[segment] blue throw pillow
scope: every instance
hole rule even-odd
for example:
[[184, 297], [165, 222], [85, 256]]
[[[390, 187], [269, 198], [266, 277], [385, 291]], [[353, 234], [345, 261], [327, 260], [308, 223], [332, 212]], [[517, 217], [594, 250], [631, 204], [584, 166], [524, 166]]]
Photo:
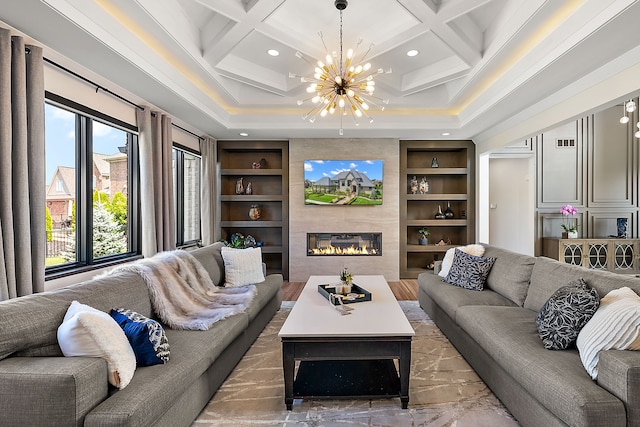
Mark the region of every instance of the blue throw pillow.
[[468, 254], [456, 248], [452, 265], [447, 275], [443, 280], [444, 282], [467, 289], [472, 290], [482, 291], [487, 278], [496, 258], [491, 257], [485, 258]]
[[161, 325], [156, 321], [133, 311], [121, 308], [111, 310], [110, 315], [118, 324], [123, 330], [132, 347], [136, 357], [137, 366], [148, 366], [165, 363], [169, 361], [170, 347], [165, 332]]

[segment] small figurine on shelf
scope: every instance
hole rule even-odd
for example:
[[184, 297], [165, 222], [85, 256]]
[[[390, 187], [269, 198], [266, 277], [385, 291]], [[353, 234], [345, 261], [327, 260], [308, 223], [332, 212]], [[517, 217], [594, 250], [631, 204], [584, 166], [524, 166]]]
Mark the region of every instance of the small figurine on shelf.
[[446, 218], [445, 215], [442, 210], [440, 205], [439, 204], [437, 213], [435, 215], [435, 219], [444, 219]]
[[437, 157], [433, 157], [432, 159], [431, 166], [433, 168], [437, 168], [439, 167], [439, 163], [438, 162]]
[[415, 175], [409, 182], [409, 187], [412, 195], [413, 194], [417, 194], [418, 190], [418, 182]]
[[236, 182], [235, 192], [239, 195], [244, 194], [244, 190], [243, 179], [241, 176]]
[[452, 219], [456, 216], [455, 215], [453, 211], [451, 208], [450, 201], [449, 203], [448, 201], [446, 210], [444, 212], [445, 218], [448, 219]]
[[419, 185], [419, 190], [420, 194], [425, 194], [429, 192], [429, 185], [425, 177], [423, 177]]
[[258, 169], [265, 168], [266, 166], [266, 159], [262, 158], [259, 162], [253, 162], [252, 164], [252, 168], [254, 169]]
[[245, 189], [245, 193], [246, 195], [250, 195], [253, 194], [252, 185], [252, 183], [250, 182], [248, 182], [246, 187]]

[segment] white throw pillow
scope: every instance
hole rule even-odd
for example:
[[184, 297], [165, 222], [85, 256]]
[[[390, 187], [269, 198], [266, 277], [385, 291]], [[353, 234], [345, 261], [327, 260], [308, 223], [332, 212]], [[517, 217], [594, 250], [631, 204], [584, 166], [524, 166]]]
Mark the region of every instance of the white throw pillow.
[[64, 355], [69, 356], [101, 357], [107, 361], [108, 367], [108, 379], [109, 383], [121, 389], [127, 386], [133, 377], [136, 367], [136, 360], [135, 355], [124, 332], [113, 318], [108, 314], [73, 300], [57, 332], [58, 343]]
[[262, 263], [261, 248], [236, 249], [227, 247], [222, 247], [221, 252], [225, 268], [225, 287], [237, 287], [246, 286], [263, 282], [265, 279], [262, 268]]
[[623, 287], [610, 292], [600, 301], [600, 305], [593, 316], [579, 333], [576, 344], [584, 367], [593, 379], [597, 379], [598, 371], [599, 351], [612, 349], [621, 350], [640, 350], [640, 297], [634, 291], [627, 287]]
[[[445, 278], [448, 274], [451, 267], [452, 266], [456, 248], [455, 248], [451, 248], [447, 250], [443, 259], [441, 269], [438, 275]], [[484, 246], [477, 244], [471, 244], [457, 248], [466, 253], [470, 255], [480, 257], [484, 254], [485, 250]]]

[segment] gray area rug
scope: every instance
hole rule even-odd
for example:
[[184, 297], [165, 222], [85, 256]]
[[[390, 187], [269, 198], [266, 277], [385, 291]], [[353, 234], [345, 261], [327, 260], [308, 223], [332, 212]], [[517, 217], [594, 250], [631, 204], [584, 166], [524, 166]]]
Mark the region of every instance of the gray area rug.
[[453, 426], [457, 427], [474, 426], [517, 426], [517, 423], [415, 301], [400, 301], [401, 305], [416, 333], [412, 345], [412, 354], [409, 409], [401, 410], [399, 398], [367, 400], [295, 400], [292, 411], [287, 411], [284, 404], [284, 391], [281, 350], [278, 333], [294, 302], [284, 302], [281, 309], [268, 325], [194, 423], [193, 427], [214, 426], [392, 426]]

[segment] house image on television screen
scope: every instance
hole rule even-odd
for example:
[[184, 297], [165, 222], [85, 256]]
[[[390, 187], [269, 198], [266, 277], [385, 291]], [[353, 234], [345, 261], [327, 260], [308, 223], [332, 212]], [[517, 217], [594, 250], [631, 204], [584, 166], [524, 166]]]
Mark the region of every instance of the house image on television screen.
[[383, 182], [382, 178], [383, 166], [383, 160], [305, 160], [305, 205], [382, 205], [382, 192]]

